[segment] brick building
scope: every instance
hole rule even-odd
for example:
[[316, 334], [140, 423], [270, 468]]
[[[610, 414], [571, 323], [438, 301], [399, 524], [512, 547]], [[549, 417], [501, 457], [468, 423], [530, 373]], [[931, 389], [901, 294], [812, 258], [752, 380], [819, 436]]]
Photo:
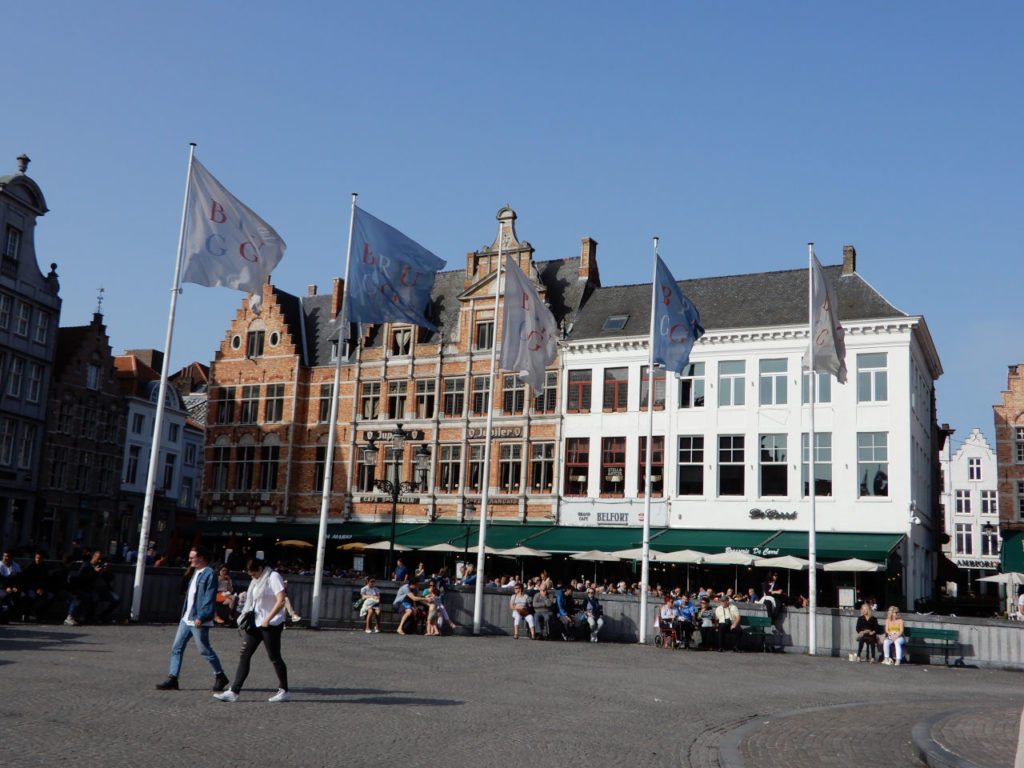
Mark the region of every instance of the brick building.
[[998, 466], [999, 521], [1003, 540], [1001, 563], [1003, 572], [1013, 571], [1024, 572], [1024, 363], [1009, 365], [1007, 387], [1001, 394], [1001, 403], [993, 406], [996, 435], [996, 458]]
[[107, 548], [111, 540], [119, 540], [121, 530], [118, 509], [121, 463], [125, 429], [125, 404], [117, 378], [106, 328], [101, 314], [95, 313], [90, 325], [58, 328], [55, 366], [47, 404], [46, 431], [40, 475], [40, 512], [37, 516], [35, 540], [47, 543], [54, 554], [69, 551], [73, 539], [80, 538], [86, 545]]
[[[490, 387], [490, 354], [501, 326], [494, 299], [499, 237], [564, 326], [599, 282], [595, 241], [583, 239], [581, 256], [537, 263], [530, 242], [519, 240], [515, 230], [516, 213], [507, 207], [498, 212], [499, 234], [491, 245], [467, 254], [465, 268], [437, 274], [429, 313], [438, 331], [402, 324], [362, 327], [351, 359], [342, 365], [330, 512], [330, 522], [391, 520], [392, 499], [374, 488], [374, 477], [422, 482], [419, 491], [401, 497], [398, 512], [404, 530], [430, 522], [469, 523], [479, 514]], [[288, 535], [279, 523], [318, 522], [342, 297], [342, 280], [335, 280], [330, 294], [319, 294], [313, 285], [306, 296], [296, 297], [268, 284], [259, 316], [244, 302], [219, 348], [210, 373], [203, 510], [209, 532]], [[533, 398], [515, 375], [496, 375], [497, 403], [492, 430], [490, 516], [499, 521], [549, 526], [556, 520], [558, 489], [554, 479], [559, 435], [558, 391], [560, 374], [557, 360], [549, 369], [544, 392]], [[401, 455], [387, 444], [398, 423], [411, 436]], [[413, 451], [428, 451], [431, 469], [414, 477]], [[380, 450], [376, 469], [359, 458], [372, 437]], [[449, 539], [452, 529], [442, 530], [437, 541]]]

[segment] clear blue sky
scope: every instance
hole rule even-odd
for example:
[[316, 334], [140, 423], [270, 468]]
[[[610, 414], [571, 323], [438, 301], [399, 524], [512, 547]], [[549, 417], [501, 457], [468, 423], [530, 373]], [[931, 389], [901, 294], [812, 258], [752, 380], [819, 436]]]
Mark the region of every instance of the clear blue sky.
[[[359, 191], [361, 206], [409, 234], [454, 266], [494, 237], [496, 211], [507, 202], [519, 213], [518, 231], [542, 260], [577, 255], [581, 236], [594, 237], [604, 284], [646, 282], [652, 235], [677, 278], [800, 268], [811, 240], [823, 264], [839, 263], [844, 243], [858, 248], [858, 271], [898, 308], [927, 318], [946, 372], [938, 382], [938, 417], [964, 438], [975, 425], [993, 439], [992, 412], [1011, 362], [1024, 362], [1020, 305], [1022, 223], [1023, 5], [1011, 3], [748, 3], [473, 2], [235, 2], [210, 3], [19, 2], [4, 7], [4, 115], [0, 128], [0, 174], [15, 172], [14, 157], [25, 151], [51, 210], [37, 225], [38, 260], [58, 263], [64, 302], [62, 325], [86, 325], [104, 286], [103, 309], [115, 350], [163, 346], [190, 140], [198, 142], [197, 155], [225, 186], [271, 223], [289, 244], [273, 282], [298, 295], [343, 273], [350, 192]], [[211, 360], [242, 298], [229, 290], [184, 286], [171, 363]]]

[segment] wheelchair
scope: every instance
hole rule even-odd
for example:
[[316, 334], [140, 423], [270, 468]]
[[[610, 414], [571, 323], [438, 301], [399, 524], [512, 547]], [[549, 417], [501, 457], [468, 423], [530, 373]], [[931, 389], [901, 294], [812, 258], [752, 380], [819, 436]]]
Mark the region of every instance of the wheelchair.
[[676, 649], [682, 646], [673, 622], [659, 619], [659, 633], [655, 638], [655, 646], [659, 648]]

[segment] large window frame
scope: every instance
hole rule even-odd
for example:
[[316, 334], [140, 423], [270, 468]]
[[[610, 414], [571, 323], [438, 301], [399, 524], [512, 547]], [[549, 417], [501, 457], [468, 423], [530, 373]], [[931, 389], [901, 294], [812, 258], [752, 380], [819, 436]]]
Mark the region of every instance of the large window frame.
[[464, 412], [465, 392], [465, 379], [460, 377], [452, 377], [444, 379], [442, 406], [442, 416], [446, 418], [461, 418]]
[[745, 465], [744, 461], [745, 447], [745, 435], [720, 435], [718, 439], [718, 496], [744, 496], [746, 492], [745, 485]]
[[[659, 366], [655, 366], [654, 379], [654, 410], [664, 410], [666, 402], [666, 373], [665, 369]], [[649, 366], [643, 365], [641, 369], [640, 389], [639, 393], [640, 401], [640, 410], [648, 411], [648, 400], [650, 385], [648, 372]]]
[[624, 497], [625, 488], [626, 450], [627, 441], [625, 436], [601, 437], [600, 496], [605, 497]]
[[[651, 458], [651, 494], [652, 498], [664, 496], [664, 472], [665, 440], [664, 436], [654, 436], [652, 441], [653, 451]], [[644, 497], [646, 493], [646, 486], [647, 436], [640, 436], [638, 442], [639, 448], [638, 452], [637, 493], [639, 497]]]
[[759, 405], [764, 406], [779, 406], [788, 404], [787, 379], [787, 360], [783, 357], [773, 359], [762, 359], [758, 361], [759, 375]]
[[858, 498], [873, 497], [888, 497], [888, 455], [887, 440], [888, 432], [859, 432], [857, 436], [857, 458]]
[[499, 443], [499, 492], [505, 494], [515, 494], [520, 492], [522, 480], [522, 443]]
[[[814, 481], [816, 497], [831, 497], [833, 493], [832, 468], [832, 432], [815, 432]], [[808, 448], [809, 438], [808, 433], [801, 433], [801, 493], [803, 498], [809, 498], [810, 457]]]
[[719, 407], [740, 407], [745, 405], [745, 361], [721, 361], [718, 367]]
[[677, 496], [704, 496], [704, 460], [705, 438], [701, 435], [680, 435], [677, 439]]
[[587, 496], [589, 487], [589, 438], [577, 438], [566, 438], [565, 469], [564, 494], [568, 496]]
[[602, 411], [607, 412], [625, 412], [628, 407], [628, 387], [629, 371], [628, 367], [618, 366], [604, 369], [603, 380], [603, 388]]
[[684, 369], [683, 374], [678, 380], [678, 408], [683, 409], [702, 408], [705, 404], [705, 392], [706, 386], [704, 362], [692, 362]]
[[577, 369], [568, 371], [567, 382], [567, 394], [566, 407], [568, 413], [589, 413], [591, 409], [592, 383], [593, 374], [592, 369]]
[[548, 494], [553, 493], [554, 471], [554, 443], [531, 442], [529, 445], [530, 449], [530, 490], [534, 493], [541, 493]]
[[462, 446], [457, 444], [444, 444], [440, 446], [436, 482], [436, 488], [439, 493], [458, 493], [460, 486], [460, 477], [462, 465]]
[[759, 435], [759, 475], [760, 483], [759, 496], [764, 497], [785, 497], [789, 496], [788, 487], [788, 460], [787, 433], [768, 433]]
[[857, 354], [857, 399], [859, 403], [878, 402], [886, 402], [888, 398], [887, 391], [888, 387], [887, 376], [887, 352]]

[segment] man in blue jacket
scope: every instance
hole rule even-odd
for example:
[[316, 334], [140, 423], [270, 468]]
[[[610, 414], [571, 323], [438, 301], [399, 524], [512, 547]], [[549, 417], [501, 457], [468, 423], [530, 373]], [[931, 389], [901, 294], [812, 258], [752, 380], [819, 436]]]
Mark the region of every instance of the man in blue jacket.
[[179, 690], [178, 678], [184, 651], [190, 639], [194, 638], [200, 655], [208, 661], [216, 675], [212, 691], [221, 692], [228, 686], [229, 681], [223, 670], [219, 659], [209, 643], [209, 628], [213, 626], [218, 579], [209, 564], [209, 553], [204, 547], [195, 547], [189, 553], [189, 564], [194, 570], [187, 592], [181, 618], [172, 648], [168, 678], [155, 686], [160, 690]]

